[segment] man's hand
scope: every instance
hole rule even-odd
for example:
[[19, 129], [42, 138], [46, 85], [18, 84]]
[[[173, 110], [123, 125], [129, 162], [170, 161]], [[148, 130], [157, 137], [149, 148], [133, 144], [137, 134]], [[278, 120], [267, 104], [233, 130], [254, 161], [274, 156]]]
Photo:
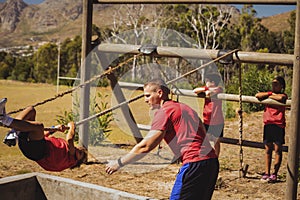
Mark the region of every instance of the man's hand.
[[69, 142], [73, 143], [73, 141], [75, 133], [75, 123], [73, 122], [69, 122], [67, 126], [67, 127], [64, 128], [69, 129], [68, 134], [67, 132], [66, 140]]
[[105, 168], [106, 173], [110, 175], [119, 170], [121, 167], [118, 163], [118, 160], [109, 160], [107, 165], [106, 166], [106, 170]]
[[74, 137], [75, 133], [75, 123], [73, 122], [69, 122], [66, 128], [70, 129], [69, 130], [66, 136], [66, 140], [68, 144], [70, 156], [71, 154], [72, 156], [75, 155]]
[[75, 130], [75, 123], [72, 121], [68, 123], [67, 127], [66, 127], [63, 125], [62, 125], [64, 129], [65, 127], [65, 130], [64, 131], [68, 129], [71, 129]]
[[55, 126], [56, 129], [61, 132], [64, 132], [69, 129], [69, 127], [64, 125], [59, 125]]

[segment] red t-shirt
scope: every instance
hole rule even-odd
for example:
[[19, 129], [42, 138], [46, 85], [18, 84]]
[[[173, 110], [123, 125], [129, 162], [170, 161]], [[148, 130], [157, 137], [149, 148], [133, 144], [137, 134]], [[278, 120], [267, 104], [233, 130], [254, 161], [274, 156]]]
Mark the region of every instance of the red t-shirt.
[[[286, 126], [285, 112], [286, 108], [285, 106], [271, 105], [267, 104], [265, 107], [263, 117], [263, 121], [265, 125], [270, 124], [275, 124], [282, 128], [285, 128]], [[283, 95], [286, 95], [286, 99], [288, 98], [286, 94]]]
[[77, 161], [75, 160], [75, 156], [70, 156], [69, 151], [67, 143], [64, 139], [53, 137], [45, 137], [47, 148], [47, 155], [42, 159], [37, 161], [38, 164], [43, 168], [48, 171], [61, 171], [65, 169], [69, 168], [75, 165]]
[[[205, 98], [205, 100], [203, 112], [203, 118], [204, 124], [211, 125], [215, 125], [224, 124], [224, 118], [222, 108], [222, 100], [215, 98]], [[223, 92], [223, 90], [221, 87], [217, 87], [214, 91], [214, 93], [218, 94]]]
[[190, 162], [195, 162], [208, 159], [217, 157], [206, 136], [204, 127], [200, 119], [195, 111], [185, 104], [172, 101], [166, 101], [163, 105], [154, 115], [154, 120], [152, 121], [151, 130], [157, 130], [166, 131], [164, 139], [177, 158], [181, 158], [183, 164]]

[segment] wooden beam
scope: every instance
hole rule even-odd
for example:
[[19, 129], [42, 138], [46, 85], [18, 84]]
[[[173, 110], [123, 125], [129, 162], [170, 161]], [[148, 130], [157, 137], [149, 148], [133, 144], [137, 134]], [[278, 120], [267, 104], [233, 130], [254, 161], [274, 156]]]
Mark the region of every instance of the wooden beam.
[[[286, 104], [281, 103], [275, 100], [269, 98], [264, 100], [260, 101], [255, 97], [254, 96], [250, 96], [242, 95], [242, 102], [245, 103], [253, 103], [262, 104], [279, 105], [289, 107], [291, 106], [291, 100], [287, 100]], [[232, 94], [221, 93], [217, 95], [217, 98], [223, 100], [239, 102], [239, 95], [233, 94]], [[172, 92], [176, 95], [186, 96], [193, 97], [198, 97], [192, 90], [180, 89], [173, 89]], [[143, 84], [130, 83], [126, 82], [119, 82], [120, 86], [123, 88], [138, 90], [143, 90]], [[200, 97], [198, 98], [202, 98], [204, 97]]]
[[[259, 142], [252, 141], [246, 140], [242, 140], [242, 146], [256, 148], [264, 149], [265, 148], [263, 143]], [[230, 138], [226, 137], [222, 137], [221, 139], [220, 137], [220, 142], [223, 143], [235, 145], [240, 145], [239, 139]], [[148, 125], [138, 124], [138, 126], [141, 130], [148, 131], [150, 130], [150, 126]], [[288, 148], [287, 146], [283, 146], [283, 150], [284, 152], [288, 152]]]
[[[260, 142], [251, 141], [247, 140], [242, 140], [242, 146], [256, 148], [265, 149], [264, 144]], [[235, 145], [240, 145], [239, 139], [228, 138], [226, 137], [222, 137], [221, 139], [220, 137], [220, 142], [223, 143]], [[288, 152], [288, 146], [283, 146], [282, 148], [283, 152]]]
[[[266, 64], [273, 64], [288, 65], [292, 66], [294, 57], [292, 54], [267, 53], [239, 51], [235, 54], [233, 54], [233, 61], [238, 61], [243, 63]], [[156, 56], [159, 57], [174, 57], [188, 59], [195, 59], [212, 60], [218, 57], [219, 50], [203, 49], [190, 48], [174, 47], [157, 47], [157, 55], [150, 55], [154, 57]], [[104, 43], [97, 46], [98, 50], [103, 53], [131, 54], [139, 54], [139, 48], [142, 47], [138, 45], [118, 44], [114, 44]]]

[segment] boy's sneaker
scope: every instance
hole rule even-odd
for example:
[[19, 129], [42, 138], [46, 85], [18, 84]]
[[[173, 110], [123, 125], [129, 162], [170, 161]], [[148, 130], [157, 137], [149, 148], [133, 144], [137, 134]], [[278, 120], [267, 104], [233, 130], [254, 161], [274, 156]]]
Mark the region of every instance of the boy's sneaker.
[[269, 178], [268, 182], [273, 183], [277, 181], [277, 175], [276, 174], [272, 174]]
[[2, 98], [0, 101], [0, 120], [2, 120], [6, 114], [5, 109], [5, 105], [7, 101], [7, 98]]
[[3, 141], [3, 143], [4, 143], [9, 146], [9, 147], [14, 146], [16, 145], [17, 139], [18, 138], [17, 133], [14, 129], [11, 129], [5, 137]]
[[264, 174], [261, 178], [260, 180], [263, 181], [268, 182], [270, 177], [270, 175], [266, 174]]

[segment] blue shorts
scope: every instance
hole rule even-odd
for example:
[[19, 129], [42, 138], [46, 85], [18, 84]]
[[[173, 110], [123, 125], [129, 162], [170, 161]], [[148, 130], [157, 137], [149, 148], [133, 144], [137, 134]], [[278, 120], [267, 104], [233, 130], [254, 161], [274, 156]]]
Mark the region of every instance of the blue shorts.
[[213, 135], [213, 136], [218, 138], [219, 137], [223, 137], [223, 134], [224, 124], [214, 125], [210, 125], [204, 124], [205, 128], [207, 133]]
[[215, 186], [219, 171], [219, 162], [217, 158], [212, 158], [214, 159], [210, 159], [197, 162], [189, 163], [184, 164], [180, 169], [178, 173], [171, 193], [170, 200], [207, 200], [211, 199]]
[[279, 145], [285, 144], [285, 128], [282, 128], [277, 125], [273, 124], [266, 124], [268, 125], [264, 125], [263, 139], [263, 143], [265, 144], [270, 143], [280, 144]]

